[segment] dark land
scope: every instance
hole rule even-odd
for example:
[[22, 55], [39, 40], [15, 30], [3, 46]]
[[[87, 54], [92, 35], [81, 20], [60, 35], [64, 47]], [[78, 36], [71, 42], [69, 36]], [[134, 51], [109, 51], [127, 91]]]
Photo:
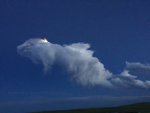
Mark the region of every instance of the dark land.
[[64, 110], [50, 111], [34, 112], [31, 113], [150, 113], [150, 102], [143, 102], [145, 103], [140, 103], [127, 105], [123, 106], [116, 107], [112, 107], [96, 108], [80, 109]]

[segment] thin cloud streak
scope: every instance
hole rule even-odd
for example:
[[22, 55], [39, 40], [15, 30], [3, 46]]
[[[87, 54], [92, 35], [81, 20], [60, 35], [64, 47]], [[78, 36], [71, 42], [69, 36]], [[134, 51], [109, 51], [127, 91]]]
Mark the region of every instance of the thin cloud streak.
[[126, 68], [125, 66], [126, 70], [130, 70], [129, 71], [134, 73], [137, 74], [150, 75], [150, 65], [146, 64], [148, 65], [144, 64], [143, 64], [139, 62], [126, 62]]

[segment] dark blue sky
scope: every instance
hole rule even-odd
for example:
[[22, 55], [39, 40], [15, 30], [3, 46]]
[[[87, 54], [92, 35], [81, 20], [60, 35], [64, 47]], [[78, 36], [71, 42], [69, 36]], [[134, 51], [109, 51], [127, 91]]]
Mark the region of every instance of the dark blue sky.
[[[107, 89], [99, 87], [83, 87], [71, 81], [67, 75], [61, 71], [57, 66], [52, 68], [53, 69], [46, 74], [44, 73], [41, 65], [35, 65], [28, 59], [17, 54], [17, 46], [30, 38], [35, 38], [40, 37], [43, 32], [47, 33], [46, 37], [51, 43], [68, 44], [79, 42], [89, 43], [91, 45], [91, 49], [95, 51], [94, 55], [104, 64], [107, 69], [114, 73], [119, 73], [124, 69], [125, 61], [134, 62], [140, 62], [146, 64], [150, 64], [150, 1], [146, 0], [79, 0], [20, 0], [1, 0], [0, 3], [0, 57], [0, 112], [12, 113], [23, 112], [47, 110], [60, 109], [66, 109], [87, 107], [108, 106], [125, 104], [140, 101], [150, 101], [150, 98], [145, 97], [150, 95], [150, 91], [141, 89]], [[150, 79], [150, 76], [143, 77], [142, 74], [138, 76], [144, 80]], [[129, 98], [129, 101], [124, 101], [124, 97]], [[108, 96], [108, 99], [102, 98], [104, 96]], [[120, 99], [112, 100], [117, 97]], [[15, 106], [21, 107], [19, 109]]]

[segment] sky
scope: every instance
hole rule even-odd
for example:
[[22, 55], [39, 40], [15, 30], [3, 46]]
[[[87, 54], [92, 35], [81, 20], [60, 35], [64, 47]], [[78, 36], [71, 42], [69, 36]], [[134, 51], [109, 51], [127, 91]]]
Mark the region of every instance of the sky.
[[[97, 107], [116, 106], [133, 103], [150, 101], [150, 36], [150, 1], [146, 0], [96, 0], [20, 0], [1, 0], [0, 3], [0, 59], [0, 112], [5, 113], [22, 113], [35, 111], [56, 110], [66, 109], [85, 108]], [[45, 38], [48, 40], [43, 40]]]

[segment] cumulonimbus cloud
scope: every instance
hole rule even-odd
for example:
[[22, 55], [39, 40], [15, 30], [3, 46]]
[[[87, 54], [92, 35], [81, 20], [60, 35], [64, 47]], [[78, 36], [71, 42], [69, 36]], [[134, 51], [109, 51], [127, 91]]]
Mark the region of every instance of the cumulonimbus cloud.
[[[90, 50], [89, 51], [90, 45], [86, 43], [75, 43], [68, 45], [64, 45], [54, 44], [49, 42], [45, 39], [30, 39], [25, 42], [17, 47], [17, 50], [20, 55], [30, 58], [34, 63], [39, 63], [43, 64], [44, 68], [44, 72], [50, 69], [53, 64], [59, 64], [64, 67], [65, 67], [66, 71], [71, 75], [72, 79], [76, 81], [78, 83], [84, 86], [96, 86], [106, 87], [110, 88], [115, 87], [119, 84], [120, 86], [127, 87], [134, 87], [143, 88], [145, 89], [150, 88], [150, 81], [143, 81], [136, 78], [138, 77], [130, 74], [128, 73], [132, 70], [133, 64], [131, 67], [131, 63], [126, 62], [126, 67], [124, 71], [121, 74], [115, 75], [105, 68], [103, 63], [101, 63], [99, 59], [93, 56], [94, 51]], [[139, 65], [138, 68], [140, 68]]]

